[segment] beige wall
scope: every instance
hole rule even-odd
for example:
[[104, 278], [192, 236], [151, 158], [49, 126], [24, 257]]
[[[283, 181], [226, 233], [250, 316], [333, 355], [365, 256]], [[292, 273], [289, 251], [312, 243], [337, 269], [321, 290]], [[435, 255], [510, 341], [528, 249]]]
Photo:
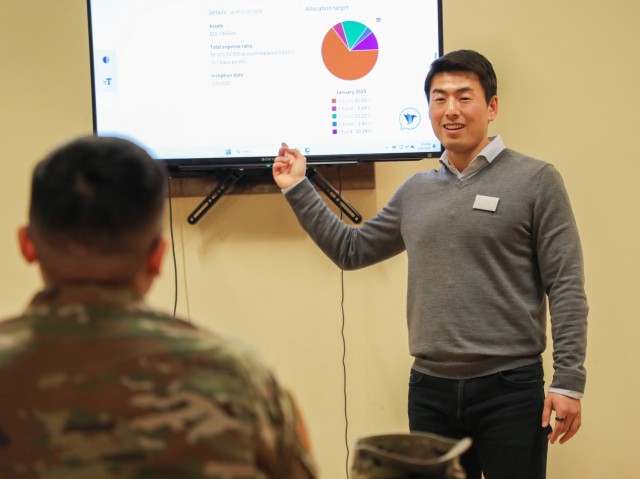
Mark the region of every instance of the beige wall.
[[[637, 179], [640, 175], [637, 153], [640, 68], [637, 47], [640, 43], [640, 4], [635, 0], [519, 0], [445, 0], [445, 49], [472, 48], [482, 51], [492, 60], [499, 76], [500, 115], [492, 131], [501, 133], [509, 146], [554, 163], [565, 178], [583, 238], [590, 305], [588, 388], [584, 402], [584, 427], [578, 436], [565, 446], [551, 446], [549, 478], [640, 478], [638, 459], [640, 384], [638, 378], [640, 323], [637, 273], [640, 269]], [[305, 237], [280, 195], [225, 196], [196, 227], [184, 220], [200, 199], [179, 199], [173, 203], [180, 313], [207, 326], [253, 343], [287, 384], [294, 388], [306, 415], [324, 478], [344, 477], [345, 457], [341, 354], [340, 272]], [[91, 130], [91, 107], [85, 0], [0, 0], [0, 194], [2, 259], [0, 317], [20, 311], [38, 284], [36, 271], [20, 262], [14, 229], [25, 220], [29, 174], [36, 160], [60, 141]], [[406, 258], [402, 256], [365, 270], [345, 273], [349, 443], [366, 434], [406, 430], [406, 384], [409, 363], [404, 318]], [[433, 162], [377, 164], [377, 189], [346, 194], [349, 200], [368, 218], [381, 208], [400, 183], [411, 173], [433, 167]], [[167, 311], [173, 307], [173, 264], [168, 257], [164, 276], [151, 293], [151, 302]]]

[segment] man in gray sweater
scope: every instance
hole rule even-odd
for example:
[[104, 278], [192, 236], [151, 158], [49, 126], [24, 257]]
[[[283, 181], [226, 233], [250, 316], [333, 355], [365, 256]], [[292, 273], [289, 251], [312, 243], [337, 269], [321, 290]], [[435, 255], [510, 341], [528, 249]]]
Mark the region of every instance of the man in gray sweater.
[[[423, 431], [455, 438], [470, 436], [474, 445], [461, 461], [469, 479], [544, 479], [548, 442], [567, 442], [581, 426], [581, 398], [584, 391], [587, 313], [581, 244], [569, 200], [560, 175], [553, 166], [506, 148], [500, 136], [488, 138], [488, 126], [498, 113], [497, 81], [491, 63], [476, 51], [462, 50], [449, 53], [433, 62], [425, 83], [432, 127], [445, 148], [439, 169], [414, 175], [401, 186], [381, 212], [358, 228], [349, 227], [330, 211], [305, 177], [306, 159], [283, 143], [273, 167], [274, 177], [307, 233], [338, 266], [347, 270], [365, 267], [406, 251], [409, 263], [407, 309], [410, 352], [415, 359], [409, 381], [409, 420], [411, 431]], [[546, 346], [547, 302], [550, 314], [553, 340], [553, 379], [545, 398], [541, 355]]]

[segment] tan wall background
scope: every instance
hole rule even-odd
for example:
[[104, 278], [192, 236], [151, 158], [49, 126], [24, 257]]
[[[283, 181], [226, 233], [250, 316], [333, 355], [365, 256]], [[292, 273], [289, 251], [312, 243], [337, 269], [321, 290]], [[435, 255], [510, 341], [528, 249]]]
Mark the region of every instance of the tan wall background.
[[[566, 445], [550, 447], [549, 478], [640, 478], [638, 435], [640, 425], [639, 332], [640, 295], [637, 274], [640, 269], [638, 205], [640, 168], [637, 156], [640, 66], [637, 48], [640, 43], [640, 3], [636, 0], [483, 0], [445, 0], [445, 49], [474, 48], [488, 55], [499, 75], [500, 115], [492, 130], [501, 133], [509, 146], [554, 163], [565, 178], [582, 236], [586, 262], [588, 296], [591, 305], [587, 388], [582, 432]], [[286, 384], [295, 390], [308, 421], [323, 478], [345, 477], [345, 424], [343, 410], [340, 273], [303, 234], [280, 194], [225, 196], [197, 226], [187, 225], [186, 217], [201, 199], [189, 198], [173, 201], [178, 284], [178, 312], [206, 326], [253, 343]], [[15, 228], [25, 221], [29, 178], [33, 166], [50, 148], [74, 136], [91, 132], [91, 101], [85, 0], [0, 0], [0, 248], [1, 262], [0, 317], [20, 312], [40, 282], [36, 270], [22, 264], [15, 241]], [[406, 430], [406, 386], [409, 364], [405, 326], [406, 256], [401, 256], [363, 271], [344, 273], [349, 444], [362, 435]], [[377, 164], [377, 189], [347, 192], [347, 198], [367, 219], [382, 207], [402, 181], [414, 172], [434, 167], [434, 162]], [[165, 263], [165, 274], [151, 293], [151, 303], [171, 311], [174, 297], [173, 265], [170, 256]]]

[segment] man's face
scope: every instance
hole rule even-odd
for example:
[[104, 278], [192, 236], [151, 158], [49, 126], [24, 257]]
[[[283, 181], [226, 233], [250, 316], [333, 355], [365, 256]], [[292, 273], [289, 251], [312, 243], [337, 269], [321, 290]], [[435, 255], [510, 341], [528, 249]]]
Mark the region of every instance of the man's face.
[[443, 72], [434, 76], [430, 89], [429, 116], [435, 133], [452, 158], [462, 159], [468, 163], [488, 144], [488, 125], [497, 115], [498, 103], [495, 95], [487, 105], [484, 91], [476, 74], [469, 72]]

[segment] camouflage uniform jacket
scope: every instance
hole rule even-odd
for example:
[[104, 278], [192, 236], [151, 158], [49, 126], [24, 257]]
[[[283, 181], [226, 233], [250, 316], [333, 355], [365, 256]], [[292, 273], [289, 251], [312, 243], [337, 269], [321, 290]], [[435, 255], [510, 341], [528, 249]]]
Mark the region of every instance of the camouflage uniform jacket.
[[168, 478], [260, 479], [265, 478], [307, 479], [316, 477], [305, 430], [291, 397], [277, 383], [273, 376], [243, 347], [171, 316], [155, 313], [129, 291], [112, 291], [95, 286], [79, 286], [45, 291], [37, 295], [23, 315], [0, 323], [0, 478], [86, 479], [131, 478], [159, 479]]

